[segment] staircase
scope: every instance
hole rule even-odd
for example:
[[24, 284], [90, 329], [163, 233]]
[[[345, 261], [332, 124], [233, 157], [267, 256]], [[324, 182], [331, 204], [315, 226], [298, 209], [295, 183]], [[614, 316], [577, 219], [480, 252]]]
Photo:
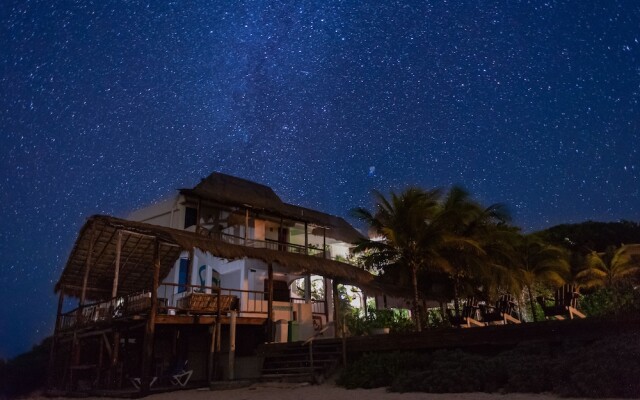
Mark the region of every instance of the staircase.
[[320, 383], [334, 371], [342, 358], [341, 345], [340, 341], [329, 339], [317, 339], [308, 343], [298, 342], [282, 344], [267, 344], [261, 349], [264, 358], [261, 379], [267, 381], [304, 382]]

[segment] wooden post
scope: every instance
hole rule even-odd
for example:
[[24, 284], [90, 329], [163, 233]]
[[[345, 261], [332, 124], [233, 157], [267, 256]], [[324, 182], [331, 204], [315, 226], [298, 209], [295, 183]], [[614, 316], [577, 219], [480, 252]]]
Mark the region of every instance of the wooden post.
[[195, 260], [195, 251], [192, 247], [189, 251], [189, 260], [186, 277], [186, 285], [184, 289], [186, 293], [191, 287], [192, 283], [192, 271], [194, 270]]
[[[121, 255], [122, 239], [122, 231], [118, 231], [118, 235], [116, 245], [116, 253], [114, 273], [114, 278], [112, 288], [112, 307], [114, 307], [114, 311], [117, 303], [116, 299], [118, 290]], [[112, 387], [114, 382], [114, 378], [118, 361], [120, 336], [118, 331], [113, 331], [113, 347], [110, 360], [109, 361], [109, 386]]]
[[104, 349], [105, 345], [103, 342], [103, 337], [99, 335], [96, 339], [98, 342], [99, 350], [98, 357], [98, 361], [96, 371], [96, 379], [99, 386], [102, 377], [101, 373], [104, 360]]
[[230, 339], [229, 348], [229, 366], [228, 364], [229, 372], [229, 380], [235, 380], [235, 359], [236, 337], [236, 321], [237, 313], [234, 309], [230, 313], [230, 330], [229, 341]]
[[343, 318], [341, 326], [342, 334], [342, 349], [343, 367], [346, 368], [347, 364], [347, 341], [345, 328], [346, 324], [346, 315], [343, 315]]
[[216, 358], [216, 338], [218, 325], [216, 320], [210, 327], [211, 331], [211, 338], [209, 351], [208, 364], [208, 382], [210, 386], [215, 378]]
[[[311, 302], [311, 275], [307, 275], [304, 279], [305, 295], [305, 303], [310, 304]], [[307, 255], [309, 254], [308, 231], [308, 224], [306, 221], [304, 224], [305, 254]]]
[[61, 287], [58, 301], [56, 317], [56, 321], [54, 327], [54, 332], [51, 341], [49, 360], [47, 374], [47, 388], [53, 388], [55, 378], [54, 373], [55, 369], [57, 338], [60, 327], [60, 322], [62, 310], [64, 299], [64, 289]]
[[325, 314], [327, 325], [329, 322], [329, 310], [328, 305], [329, 307], [329, 302], [327, 294], [328, 292], [328, 280], [325, 276], [323, 279], [323, 285], [324, 299], [323, 297]]
[[85, 273], [83, 279], [83, 283], [81, 293], [80, 302], [80, 306], [84, 305], [86, 297], [86, 292], [88, 280], [89, 275], [92, 264], [92, 255], [94, 246], [95, 238], [95, 222], [91, 229], [91, 234], [88, 252], [87, 257], [85, 263]]
[[112, 289], [112, 296], [111, 294], [112, 299], [116, 299], [118, 288], [118, 284], [120, 267], [121, 249], [122, 235], [122, 231], [119, 231], [116, 244], [116, 249], [114, 277]]
[[247, 243], [248, 236], [249, 218], [249, 211], [248, 207], [245, 211], [245, 218], [244, 237], [244, 244], [246, 247]]
[[308, 224], [306, 221], [304, 224], [304, 230], [305, 248], [305, 254], [309, 255], [308, 240]]
[[110, 381], [109, 383], [110, 387], [115, 387], [115, 381], [117, 380], [116, 376], [117, 372], [117, 366], [119, 361], [120, 339], [120, 331], [114, 331], [113, 336], [112, 357], [110, 361]]
[[273, 342], [273, 287], [274, 289], [273, 280], [273, 268], [271, 262], [268, 265], [268, 306], [267, 331], [268, 341], [269, 343]]
[[341, 314], [342, 310], [340, 308], [340, 299], [338, 289], [338, 283], [334, 278], [332, 281], [332, 291], [334, 307], [335, 336], [339, 336], [342, 332], [341, 325], [342, 325]]
[[155, 324], [155, 320], [157, 312], [157, 306], [158, 298], [157, 293], [159, 282], [160, 261], [159, 254], [159, 242], [156, 237], [154, 240], [154, 256], [153, 281], [151, 295], [151, 307], [145, 328], [145, 332], [143, 344], [143, 354], [142, 361], [141, 382], [140, 389], [143, 394], [147, 394], [150, 388], [151, 372], [151, 366], [153, 355]]
[[326, 241], [326, 228], [323, 227], [323, 258], [325, 259], [327, 258]]

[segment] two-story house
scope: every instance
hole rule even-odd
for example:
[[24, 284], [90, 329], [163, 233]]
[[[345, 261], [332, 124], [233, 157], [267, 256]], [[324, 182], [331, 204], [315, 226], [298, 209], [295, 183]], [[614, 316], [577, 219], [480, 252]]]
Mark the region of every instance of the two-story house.
[[[255, 349], [259, 343], [305, 340], [319, 332], [326, 337], [334, 334], [334, 291], [338, 282], [366, 288], [373, 287], [373, 275], [347, 263], [350, 246], [363, 237], [342, 218], [285, 203], [267, 186], [215, 172], [193, 188], [179, 190], [177, 195], [132, 213], [125, 219], [93, 215], [83, 226], [56, 287], [59, 299], [50, 370], [51, 385], [70, 391], [82, 386], [97, 388], [120, 388], [137, 383], [145, 390], [169, 371], [187, 360], [195, 381], [210, 382], [224, 375], [240, 376], [251, 373]], [[220, 363], [220, 357], [233, 358], [233, 363]]]

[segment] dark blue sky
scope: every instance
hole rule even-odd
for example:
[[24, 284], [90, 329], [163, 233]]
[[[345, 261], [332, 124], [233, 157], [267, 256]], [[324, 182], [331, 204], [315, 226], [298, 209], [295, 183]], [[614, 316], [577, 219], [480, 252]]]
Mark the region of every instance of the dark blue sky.
[[370, 204], [370, 189], [386, 191], [416, 184], [427, 188], [462, 184], [485, 203], [508, 203], [517, 224], [530, 231], [566, 221], [640, 219], [640, 4], [636, 1], [411, 1], [184, 2], [44, 1], [3, 1], [0, 5], [0, 246], [0, 357], [13, 357], [52, 332], [55, 309], [53, 289], [83, 221], [93, 213], [123, 214], [193, 184], [215, 170], [271, 185], [284, 200], [344, 216], [351, 207]]

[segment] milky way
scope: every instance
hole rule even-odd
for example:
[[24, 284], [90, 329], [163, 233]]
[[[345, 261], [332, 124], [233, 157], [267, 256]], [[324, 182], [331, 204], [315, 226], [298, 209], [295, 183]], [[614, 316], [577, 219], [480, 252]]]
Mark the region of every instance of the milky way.
[[389, 190], [414, 185], [430, 188], [462, 184], [484, 203], [505, 202], [511, 209], [516, 224], [529, 231], [559, 223], [598, 220], [638, 219], [640, 212], [640, 7], [636, 1], [427, 2], [325, 1], [308, 2], [194, 2], [32, 1], [1, 2], [0, 161], [0, 263], [3, 272], [0, 278], [0, 358], [16, 355], [51, 333], [55, 310], [53, 290], [82, 222], [92, 213], [121, 215], [195, 183], [214, 170], [271, 185], [285, 201], [344, 215], [354, 206], [371, 205], [370, 189]]

